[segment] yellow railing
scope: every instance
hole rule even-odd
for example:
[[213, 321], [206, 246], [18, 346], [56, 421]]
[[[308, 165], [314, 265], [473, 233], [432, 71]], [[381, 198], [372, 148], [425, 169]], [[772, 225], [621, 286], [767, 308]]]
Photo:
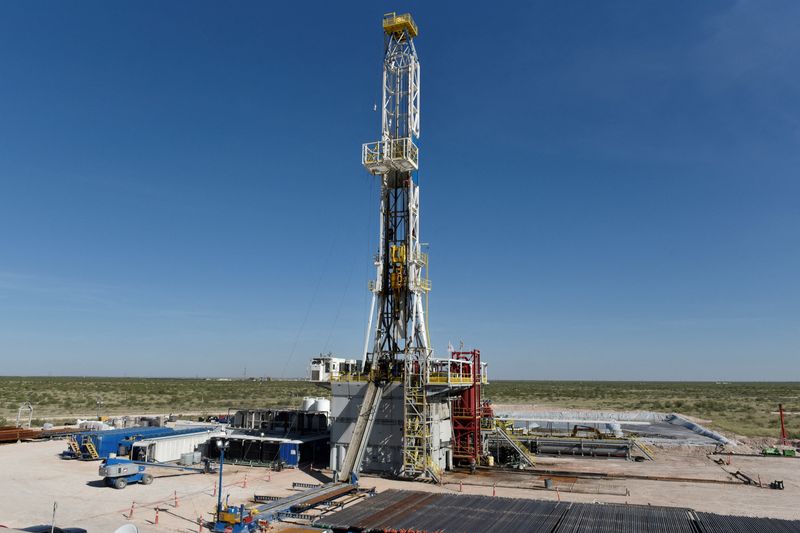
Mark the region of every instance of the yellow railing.
[[430, 291], [431, 289], [431, 281], [428, 279], [420, 279], [416, 284], [418, 288], [424, 291]]
[[428, 470], [432, 473], [434, 477], [436, 482], [440, 482], [442, 478], [443, 471], [439, 465], [433, 462], [432, 458], [428, 457]]
[[[430, 374], [429, 383], [469, 384], [473, 383], [473, 377], [470, 375], [451, 373], [449, 374], [445, 372], [436, 372]], [[488, 383], [486, 376], [482, 376], [480, 380], [482, 384]]]
[[411, 257], [411, 261], [421, 265], [427, 267], [428, 263], [428, 254], [423, 252], [412, 252]]
[[418, 28], [410, 13], [408, 13], [397, 15], [395, 12], [384, 14], [383, 21], [383, 28], [386, 33], [399, 33], [407, 29], [409, 34], [412, 39], [418, 35]]
[[[440, 372], [431, 372], [429, 376], [428, 382], [434, 384], [473, 384], [473, 379], [472, 375], [454, 373]], [[337, 376], [332, 376], [329, 381], [336, 382], [368, 382], [377, 376], [361, 373], [341, 373]], [[481, 377], [481, 383], [485, 384], [489, 382], [485, 375]], [[400, 376], [392, 377], [392, 380], [400, 379]]]
[[342, 373], [335, 377], [331, 376], [331, 381], [346, 382], [370, 382], [371, 376], [367, 374], [347, 373]]
[[439, 373], [433, 374], [433, 372], [430, 376], [429, 381], [431, 383], [439, 383], [462, 384], [471, 384], [473, 381], [471, 376], [463, 376], [451, 374], [449, 375], [446, 373]]

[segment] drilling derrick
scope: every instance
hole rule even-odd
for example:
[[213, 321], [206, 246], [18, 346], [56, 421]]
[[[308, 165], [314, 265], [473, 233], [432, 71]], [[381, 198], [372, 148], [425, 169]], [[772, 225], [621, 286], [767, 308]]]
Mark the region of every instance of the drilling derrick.
[[379, 140], [362, 145], [362, 164], [381, 183], [378, 250], [375, 256], [375, 278], [368, 282], [372, 297], [361, 361], [326, 356], [313, 359], [310, 368], [311, 380], [331, 390], [331, 468], [339, 480], [355, 480], [361, 471], [414, 478], [441, 479], [442, 472], [453, 465], [454, 458], [460, 462], [479, 459], [485, 454], [480, 432], [480, 385], [487, 383], [486, 364], [481, 361], [477, 351], [438, 359], [433, 356], [427, 325], [427, 297], [431, 286], [427, 274], [428, 258], [420, 242], [420, 194], [418, 185], [420, 114], [420, 67], [414, 44], [418, 29], [410, 15], [391, 13], [383, 16], [384, 54], [382, 76], [381, 127]]
[[[402, 475], [412, 477], [424, 474], [429, 462], [430, 442], [430, 425], [426, 396], [431, 350], [427, 331], [423, 301], [431, 286], [426, 276], [427, 254], [422, 252], [419, 236], [419, 188], [417, 184], [418, 148], [414, 141], [419, 135], [420, 113], [420, 67], [413, 41], [419, 30], [409, 14], [397, 15], [393, 13], [383, 16], [384, 52], [380, 140], [362, 146], [362, 163], [369, 172], [379, 177], [381, 182], [379, 249], [376, 259], [376, 280], [370, 283], [372, 301], [363, 357], [365, 370], [378, 384], [403, 379], [404, 414]], [[368, 351], [370, 336], [373, 340], [372, 351]], [[373, 317], [376, 326], [372, 332]]]

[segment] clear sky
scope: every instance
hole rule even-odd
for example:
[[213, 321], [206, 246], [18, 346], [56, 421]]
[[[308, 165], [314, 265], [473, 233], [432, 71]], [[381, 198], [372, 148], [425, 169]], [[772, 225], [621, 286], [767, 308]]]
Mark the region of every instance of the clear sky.
[[383, 12], [411, 10], [421, 29], [416, 45], [422, 64], [421, 184], [423, 240], [430, 243], [432, 283], [430, 322], [434, 347], [443, 355], [448, 342], [480, 348], [494, 378], [800, 380], [800, 2], [784, 1], [572, 2], [136, 2], [3, 2], [0, 6], [0, 357], [2, 374], [193, 376], [212, 375], [303, 376], [309, 358], [324, 350], [356, 357], [363, 341], [377, 230], [377, 182], [360, 167], [360, 144], [378, 138], [382, 39], [380, 19]]

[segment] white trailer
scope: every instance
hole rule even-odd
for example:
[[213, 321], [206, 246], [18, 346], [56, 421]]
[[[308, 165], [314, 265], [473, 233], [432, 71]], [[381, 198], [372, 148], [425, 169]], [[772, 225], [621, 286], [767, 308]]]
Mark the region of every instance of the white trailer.
[[220, 430], [160, 437], [138, 441], [133, 444], [130, 456], [132, 460], [161, 463], [179, 461], [182, 455], [196, 451], [198, 447], [213, 438], [224, 436], [225, 432]]

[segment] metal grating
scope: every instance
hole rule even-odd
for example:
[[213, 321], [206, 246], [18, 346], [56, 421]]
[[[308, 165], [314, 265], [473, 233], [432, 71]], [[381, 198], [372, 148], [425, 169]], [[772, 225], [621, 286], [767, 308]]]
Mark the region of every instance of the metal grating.
[[321, 518], [316, 524], [342, 532], [424, 531], [450, 533], [662, 533], [758, 533], [763, 532], [800, 533], [800, 521], [795, 521], [727, 516], [696, 512], [690, 509], [650, 506], [610, 504], [588, 504], [507, 498], [445, 493], [432, 493], [398, 490], [388, 490], [351, 507]]

